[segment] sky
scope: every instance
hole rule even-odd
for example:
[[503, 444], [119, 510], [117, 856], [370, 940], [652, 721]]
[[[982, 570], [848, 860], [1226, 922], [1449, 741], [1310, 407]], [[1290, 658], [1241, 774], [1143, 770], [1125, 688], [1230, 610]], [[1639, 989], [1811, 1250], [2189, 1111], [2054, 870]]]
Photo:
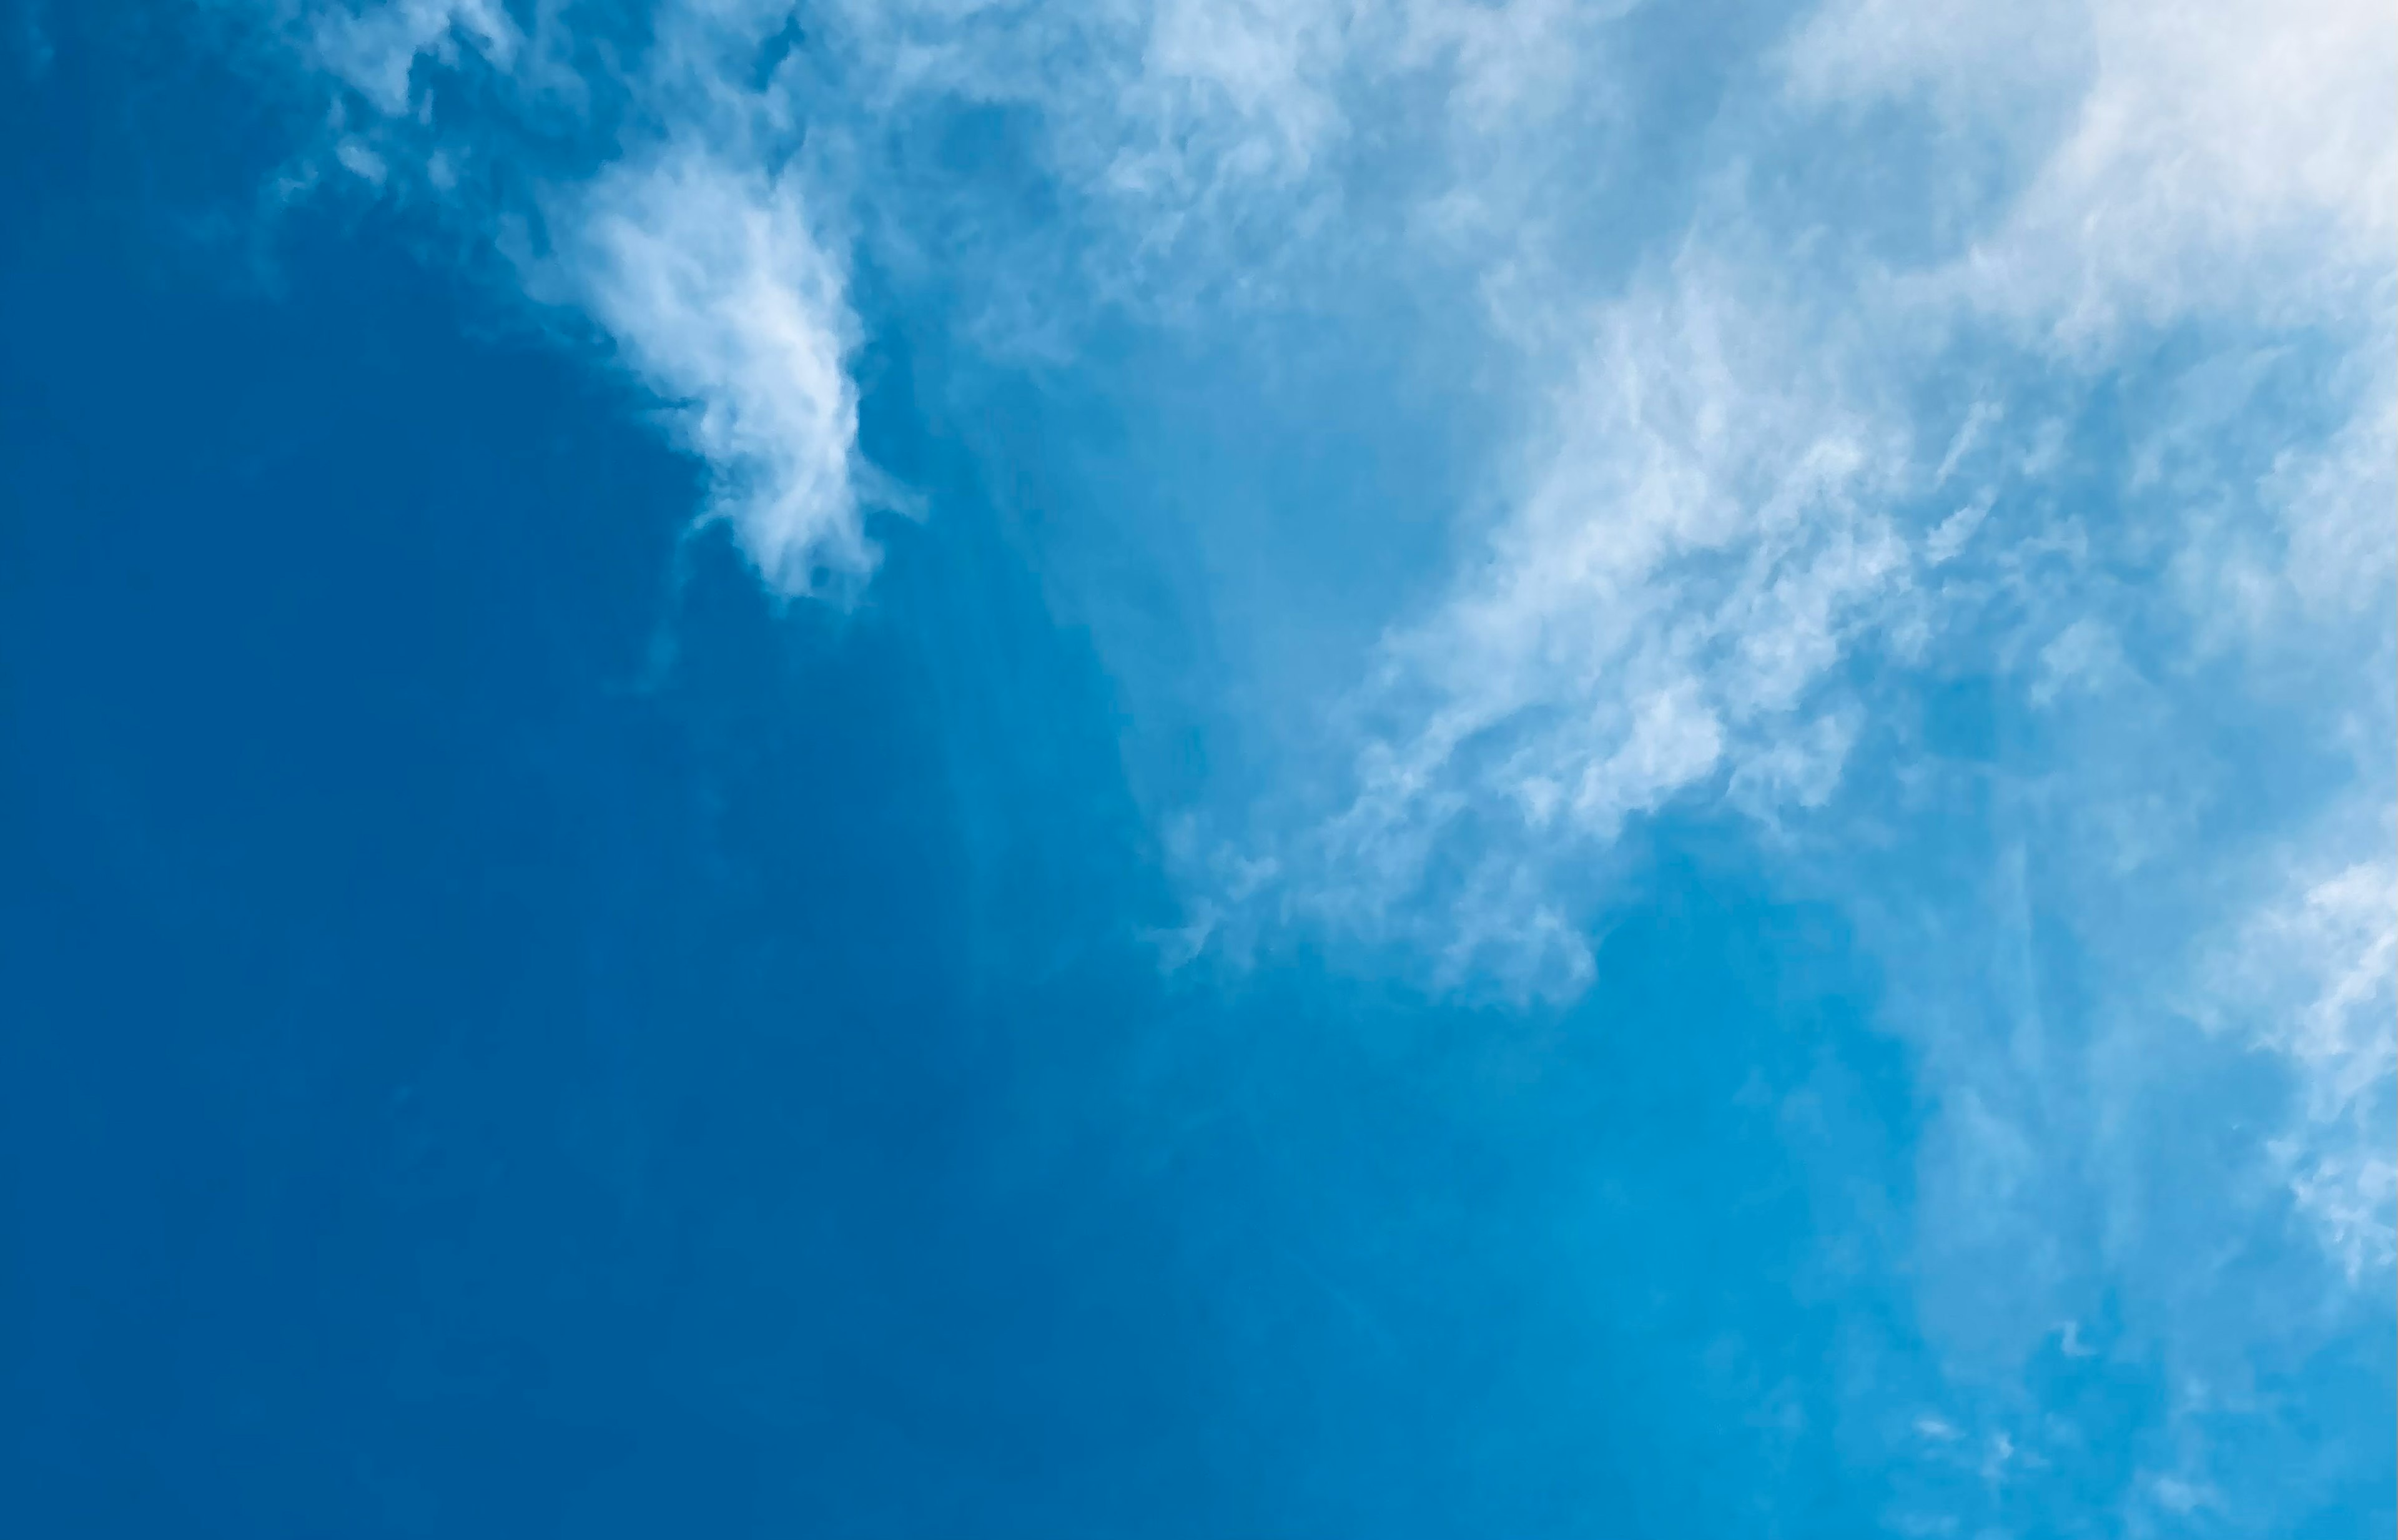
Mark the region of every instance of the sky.
[[0, 1509], [23, 1536], [1674, 1537], [2388, 1536], [2398, 1496], [2398, 13], [2352, 0], [7, 0], [0, 161]]

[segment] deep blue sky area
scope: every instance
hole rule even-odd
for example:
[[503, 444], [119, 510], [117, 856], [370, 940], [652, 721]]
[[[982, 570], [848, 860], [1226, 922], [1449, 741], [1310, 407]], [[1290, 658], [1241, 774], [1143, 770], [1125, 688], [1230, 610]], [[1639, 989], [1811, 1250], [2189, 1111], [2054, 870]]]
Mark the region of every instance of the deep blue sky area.
[[[881, 563], [845, 600], [775, 591], [745, 516], [695, 524], [725, 456], [660, 403], [719, 389], [606, 301], [523, 293], [499, 238], [401, 196], [397, 139], [375, 140], [375, 197], [276, 192], [306, 136], [366, 131], [372, 78], [344, 74], [337, 114], [275, 69], [249, 9], [20, 6], [0, 96], [0, 1534], [20, 1537], [1188, 1537], [1192, 1540], [2387, 1533], [2393, 1326], [2342, 1290], [2388, 1284], [2375, 1208], [2343, 1231], [2326, 1182], [2380, 1179], [2253, 1130], [2379, 1128], [2386, 1071], [2337, 1101], [2209, 1011], [2279, 963], [2170, 994], [2170, 1036], [2139, 1036], [2117, 979], [2168, 957], [2080, 867], [2065, 764], [2149, 751], [2073, 717], [2072, 669], [2146, 667], [2061, 621], [2029, 643], [1913, 642], [1832, 666], [1867, 813], [1828, 841], [1801, 828], [1825, 805], [1765, 739], [1827, 741], [1796, 708], [1647, 798], [1586, 843], [1502, 801], [1436, 825], [1421, 883], [1340, 907], [1341, 831], [1247, 867], [1193, 843], [1305, 806], [1354, 759], [1298, 742], [1469, 699], [1444, 666], [1505, 628], [1406, 630], [1503, 512], [1469, 448], [1535, 396], [1478, 353], [1455, 403], [1402, 326], [1462, 337], [1388, 260], [1361, 263], [1314, 320], [1188, 321], [1230, 291], [1135, 265], [1174, 325], [1125, 304], [1065, 341], [990, 342], [1041, 297], [1046, 223], [1091, 218], [1031, 107], [977, 106], [895, 157], [926, 234], [852, 216], [855, 453], [912, 510], [863, 514]], [[1623, 47], [1658, 54], [1627, 115], [1742, 92], [1787, 20], [1751, 6], [1712, 48], [1650, 11]], [[1706, 205], [1731, 112], [1626, 129], [1570, 121], [1630, 160], [1613, 192], [1671, 221]], [[2103, 386], [2072, 379], [2045, 439], [2071, 498], [2144, 497]], [[1571, 989], [1437, 939], [1524, 919], [1587, 950]], [[1650, 229], [1594, 203], [1556, 216], [1613, 284], [1634, 283]], [[2312, 797], [2351, 762], [2321, 746], [2207, 783]], [[1435, 663], [1335, 709], [1338, 679], [1385, 628]], [[1543, 700], [1522, 658], [1491, 764], [1583, 709]], [[2202, 728], [2161, 694], [2117, 718], [2233, 743], [2247, 697], [2217, 688]], [[830, 25], [771, 46], [750, 92], [829, 65]], [[464, 3], [401, 74], [477, 67]], [[1340, 165], [1378, 190], [1425, 147], [1397, 133]], [[576, 150], [525, 174], [565, 232]], [[1936, 249], [1968, 198], [1926, 230], [1867, 231], [1874, 251]], [[1976, 199], [2016, 147], [1958, 142]], [[1606, 604], [1688, 630], [1633, 577]], [[1908, 538], [1949, 561], [1974, 523]], [[2307, 915], [2349, 889], [2308, 874]]]

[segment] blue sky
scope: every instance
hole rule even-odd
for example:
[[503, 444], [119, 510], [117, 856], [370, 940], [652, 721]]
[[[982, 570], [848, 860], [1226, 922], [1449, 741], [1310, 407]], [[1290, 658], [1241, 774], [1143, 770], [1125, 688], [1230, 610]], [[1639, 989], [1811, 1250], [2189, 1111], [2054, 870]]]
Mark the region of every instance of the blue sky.
[[28, 1535], [2373, 1536], [2398, 1522], [2398, 858], [2397, 24], [2378, 6], [1292, 0], [1124, 5], [271, 0], [10, 5], [0, 232], [0, 1501]]

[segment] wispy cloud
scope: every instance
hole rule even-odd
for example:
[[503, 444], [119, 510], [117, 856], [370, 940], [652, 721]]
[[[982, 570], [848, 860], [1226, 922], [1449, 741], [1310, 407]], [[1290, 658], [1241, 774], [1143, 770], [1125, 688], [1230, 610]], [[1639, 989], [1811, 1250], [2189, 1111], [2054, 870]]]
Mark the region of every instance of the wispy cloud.
[[[659, 14], [640, 38], [608, 39], [591, 74], [576, 74], [574, 19], [546, 8], [529, 34], [493, 0], [389, 0], [381, 6], [303, 7], [282, 30], [295, 54], [331, 81], [330, 158], [376, 193], [416, 199], [446, 212], [472, 242], [502, 254], [530, 295], [577, 313], [596, 327], [611, 354], [656, 399], [675, 438], [709, 468], [713, 490], [705, 517], [724, 520], [768, 585], [789, 596], [850, 593], [877, 565], [864, 514], [908, 502], [858, 454], [857, 393], [848, 364], [862, 337], [850, 304], [842, 196], [813, 194], [789, 82], [753, 71], [789, 13], [771, 5], [675, 7]], [[548, 147], [569, 175], [505, 166], [527, 147]], [[591, 111], [596, 91], [624, 99], [606, 117]], [[595, 159], [582, 142], [598, 137], [606, 152]]]
[[[1590, 896], [1545, 891], [1586, 845], [1612, 841], [1630, 817], [1656, 811], [1688, 790], [1728, 792], [1764, 817], [1785, 804], [1820, 807], [1838, 782], [1858, 707], [1828, 680], [1850, 644], [1912, 583], [1906, 548], [1885, 511], [1904, 448], [1849, 395], [1837, 340], [1799, 334], [1768, 297], [1741, 293], [1718, 266], [1691, 258], [1585, 320], [1592, 344], [1551, 401], [1552, 419], [1531, 443], [1524, 493], [1458, 587], [1429, 617], [1394, 631], [1356, 708], [1368, 723], [1354, 797], [1323, 827], [1315, 900], [1354, 920], [1440, 928], [1435, 871], [1462, 869], [1462, 901], [1482, 911], [1471, 948], [1437, 947], [1452, 972], [1495, 969], [1575, 989], [1589, 977], [1583, 941], [1554, 913]], [[1510, 939], [1488, 907], [1497, 888], [1528, 897], [1524, 933]]]
[[569, 231], [559, 254], [570, 279], [639, 378], [671, 404], [679, 436], [715, 471], [716, 504], [767, 581], [785, 593], [807, 593], [870, 573], [875, 559], [859, 520], [856, 390], [846, 366], [858, 336], [839, 260], [817, 241], [796, 178], [727, 161], [705, 147], [670, 144], [644, 160], [613, 166], [564, 200]]
[[[2398, 1016], [2398, 867], [2385, 854], [2328, 871], [2301, 872], [2204, 946], [2192, 1013], [2215, 1031], [2234, 1031], [2292, 1060], [2299, 1074], [2299, 1115], [2267, 1146], [2303, 1208], [2324, 1228], [2324, 1239], [2352, 1277], [2398, 1262], [2398, 1238], [2392, 1235], [2393, 1198], [2398, 1198], [2398, 1167], [2389, 1144], [2398, 1126], [2391, 1105], [2398, 1047], [2391, 1024]], [[2339, 831], [2341, 844], [2359, 853], [2398, 837], [2385, 825]]]

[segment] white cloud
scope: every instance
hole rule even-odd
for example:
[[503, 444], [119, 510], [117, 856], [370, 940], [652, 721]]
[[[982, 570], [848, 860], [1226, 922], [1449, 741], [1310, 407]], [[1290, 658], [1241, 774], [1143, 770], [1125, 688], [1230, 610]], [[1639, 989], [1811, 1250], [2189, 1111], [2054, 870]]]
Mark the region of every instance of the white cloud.
[[[303, 9], [292, 29], [302, 58], [355, 95], [333, 100], [331, 157], [375, 191], [415, 196], [467, 224], [476, 241], [505, 251], [533, 296], [577, 308], [602, 330], [614, 358], [660, 400], [677, 439], [709, 467], [714, 487], [707, 517], [724, 520], [766, 582], [785, 595], [849, 590], [872, 573], [877, 554], [862, 525], [866, 506], [902, 504], [857, 453], [857, 393], [847, 366], [861, 336], [847, 297], [847, 250], [828, 232], [827, 201], [837, 226], [842, 196], [812, 197], [805, 166], [787, 154], [796, 117], [786, 88], [744, 78], [760, 46], [790, 14], [767, 1], [672, 7], [657, 16], [638, 68], [622, 81], [640, 107], [619, 153], [586, 179], [537, 190], [524, 207], [468, 201], [459, 173], [505, 147], [452, 127], [435, 102], [437, 74], [463, 68], [462, 39], [502, 85], [489, 108], [537, 141], [561, 101], [573, 103], [585, 82], [558, 76], [566, 38], [558, 13], [544, 10], [530, 40], [495, 0], [390, 0], [360, 10], [330, 5]], [[538, 220], [549, 245], [537, 256], [522, 232]], [[587, 131], [577, 111], [566, 111], [567, 130]]]
[[[659, 7], [637, 47], [601, 51], [608, 88], [629, 97], [624, 151], [586, 184], [554, 188], [538, 201], [558, 250], [527, 271], [545, 298], [581, 304], [643, 383], [671, 401], [682, 440], [715, 471], [719, 505], [770, 582], [788, 592], [864, 575], [873, 560], [858, 521], [859, 487], [875, 480], [855, 449], [855, 400], [843, 365], [860, 340], [842, 282], [850, 236], [861, 218], [891, 272], [983, 294], [972, 338], [1022, 355], [1058, 357], [1100, 311], [1190, 318], [1203, 302], [1282, 296], [1302, 252], [1319, 286], [1360, 254], [1338, 240], [1354, 113], [1385, 123], [1429, 81], [1453, 88], [1455, 133], [1486, 141], [1519, 111], [1554, 112], [1582, 88], [1571, 67], [1586, 25], [1549, 0], [1255, 5], [1249, 0], [1176, 0], [1152, 7], [1061, 9], [952, 0], [836, 7], [806, 19], [816, 74], [755, 72], [792, 12], [777, 0], [695, 0]], [[479, 60], [506, 88], [485, 101], [527, 135], [588, 129], [588, 83], [571, 76], [566, 13], [542, 8], [522, 28], [496, 0], [384, 0], [381, 5], [303, 4], [284, 13], [300, 58], [356, 96], [335, 103], [329, 156], [380, 191], [463, 207], [493, 144], [447, 128], [438, 79]], [[1038, 171], [1063, 198], [1046, 225], [1027, 233], [984, 207], [940, 209], [944, 196], [983, 196], [914, 178], [904, 201], [878, 196], [875, 138], [936, 130], [944, 112], [992, 104], [1029, 114]], [[783, 160], [804, 131], [814, 177]], [[468, 218], [502, 225], [523, 211], [478, 208]], [[313, 163], [295, 181], [321, 185]]]
[[[2398, 1165], [2390, 1147], [2398, 1135], [2391, 1097], [2398, 1051], [2398, 865], [2386, 855], [2293, 883], [2204, 945], [2193, 1013], [2215, 1030], [2241, 1032], [2252, 1042], [2286, 1057], [2299, 1076], [2301, 1114], [2267, 1146], [2272, 1162], [2351, 1278], [2398, 1263]], [[2388, 845], [2398, 836], [2387, 825], [2344, 831], [2351, 843]]]
[[[1785, 237], [1706, 213], [1668, 271], [1586, 309], [1554, 267], [1511, 267], [1503, 330], [1538, 369], [1565, 328], [1589, 341], [1526, 440], [1498, 518], [1432, 607], [1395, 625], [1355, 696], [1355, 779], [1285, 875], [1285, 904], [1421, 956], [1435, 985], [1570, 996], [1596, 976], [1588, 939], [1615, 840], [1640, 815], [1720, 797], [1772, 830], [1813, 828], [1787, 879], [1846, 903], [1892, 974], [1893, 1026], [1912, 1041], [1932, 1120], [1920, 1169], [1920, 1307], [1967, 1395], [2003, 1421], [2051, 1325], [2111, 1295], [2171, 1374], [2254, 1375], [2339, 1333], [2396, 1261], [2393, 1066], [2392, 618], [2398, 616], [2391, 196], [2398, 186], [2398, 34], [2379, 8], [2227, 9], [2218, 28], [2159, 7], [2106, 6], [2031, 18], [2028, 49], [1990, 51], [1919, 7], [1840, 7], [1798, 48], [1797, 117], [1905, 94], [1950, 124], [2009, 134], [2011, 112], [2048, 125], [1984, 222], [1914, 268], [1798, 257], [1819, 226]], [[1862, 662], [1911, 696], [1949, 676], [1993, 682], [1991, 741], [1949, 763], [1849, 681]], [[2170, 1431], [2189, 1465], [2146, 1493], [2162, 1506], [2213, 1506], [2223, 1476], [2204, 1452], [2281, 1414], [2257, 1397], [2176, 1401]], [[2293, 1073], [2287, 1101], [2257, 1075], [2253, 1106], [2181, 1078], [2207, 1047], [2190, 1017]], [[2075, 440], [2076, 417], [2115, 387], [2147, 412], [2116, 459]], [[2344, 1278], [2318, 1305], [2259, 1308], [2232, 1265], [2263, 1255], [2288, 1290]], [[2165, 1188], [2146, 1168], [2168, 1130], [2193, 1142]], [[2281, 1217], [2296, 1209], [2321, 1254], [2280, 1249]], [[2010, 1432], [2029, 1461], [2057, 1434], [2033, 1424]], [[1964, 428], [1922, 406], [1965, 393]]]
[[1817, 103], [1896, 95], [2005, 132], [2042, 131], [2041, 102], [2080, 99], [2064, 133], [2002, 217], [1955, 265], [1927, 277], [1935, 289], [2050, 329], [2069, 347], [2098, 347], [2119, 324], [2162, 324], [2194, 312], [2233, 311], [2243, 320], [2283, 324], [2333, 317], [2390, 287], [2388, 254], [2398, 236], [2398, 14], [2373, 0], [2218, 0], [2200, 9], [2164, 0], [2118, 0], [2019, 7], [1852, 0], [1830, 7], [1799, 34], [1788, 59], [1789, 80], [1801, 98]]
[[[2391, 640], [2378, 623], [2398, 574], [2398, 523], [2388, 515], [2398, 503], [2398, 377], [2391, 364], [2398, 350], [2398, 328], [2366, 327], [2330, 391], [2342, 425], [2324, 438], [2301, 437], [2276, 450], [2253, 484], [2255, 495], [2193, 510], [2191, 535], [2176, 556], [2174, 574], [2183, 602], [2199, 621], [2206, 645], [2215, 650], [2238, 649], [2269, 660], [2318, 650], [2349, 656], [2358, 673], [2390, 652]], [[2185, 451], [2180, 458], [2195, 467], [2210, 467], [2208, 455]]]
[[1927, 564], [1936, 566], [1954, 560], [1965, 547], [1990, 512], [1992, 499], [1987, 493], [1950, 515], [1938, 525], [1925, 541], [1922, 554]]
[[1117, 103], [1128, 117], [1158, 125], [1157, 139], [1122, 152], [1109, 164], [1107, 182], [1128, 190], [1149, 193], [1165, 184], [1189, 196], [1192, 169], [1183, 157], [1193, 140], [1216, 139], [1212, 155], [1225, 176], [1284, 182], [1304, 176], [1318, 152], [1345, 128], [1328, 77], [1344, 61], [1347, 7], [1257, 4], [1247, 0], [1165, 0], [1151, 20], [1141, 70]]
[[[2348, 795], [2367, 808], [2388, 802], [2386, 683], [2393, 560], [2388, 254], [2398, 101], [2387, 63], [2398, 33], [2381, 10], [2318, 4], [2300, 16], [2234, 7], [2218, 26], [2189, 26], [2180, 11], [2122, 4], [2028, 14], [1861, 5], [1827, 9], [1785, 56], [1798, 114], [1902, 94], [1958, 122], [2052, 100], [2068, 107], [2014, 196], [1960, 253], [1912, 272], [1813, 267], [1834, 284], [1801, 302], [1752, 242], [1697, 233], [1669, 286], [1619, 301], [1558, 406], [1525, 492], [1439, 608], [1396, 630], [1370, 683], [1356, 795], [1327, 826], [1328, 907], [1377, 928], [1430, 923], [1533, 974], [1574, 897], [1540, 874], [1614, 838], [1628, 817], [1718, 789], [1757, 817], [1833, 804], [1863, 718], [1840, 684], [1843, 661], [1860, 655], [1996, 660], [2027, 704], [2061, 712], [2038, 757], [2006, 767], [2067, 811], [2045, 823], [2071, 904], [2059, 917], [2096, 946], [2176, 952], [2218, 926], [2253, 938], [2289, 929], [2240, 914], [2283, 912], [2240, 885], [2257, 842], [2311, 826], [2308, 804], [2257, 808], [2249, 828], [2193, 845], [2216, 765], [2194, 758], [2211, 688], [2127, 652], [2127, 637], [2218, 638], [2259, 669], [2310, 685], [2279, 700], [2293, 736], [2259, 751], [2303, 755], [2364, 741]], [[2061, 356], [2084, 378], [2145, 357], [2136, 330], [2189, 323], [2284, 333], [2326, 325], [2353, 350], [2334, 373], [2328, 436], [2293, 412], [2278, 445], [2194, 418], [2123, 484], [2121, 529], [2055, 511], [2054, 448], [1991, 464], [1984, 444], [2020, 382], [2045, 383]], [[2023, 327], [2022, 344], [1982, 356], [1978, 401], [1935, 468], [1917, 459], [1912, 396], [1958, 368], [1958, 325], [1989, 315]], [[2292, 1174], [2370, 1255], [2386, 1223], [2386, 1164], [2340, 1153]], [[2315, 1025], [2360, 974], [2324, 948], [2297, 948], [2258, 985], [2259, 1011]], [[2040, 1124], [2083, 1097], [2041, 1071], [2020, 1086], [2021, 1115]], [[2154, 1010], [2146, 967], [2098, 981], [2104, 1009]], [[1948, 485], [1963, 495], [1910, 552], [1910, 498]], [[2155, 559], [2161, 546], [2172, 585], [2126, 588], [2105, 564]], [[1451, 838], [1482, 863], [1459, 889], [1435, 880]], [[1870, 332], [1806, 315], [1888, 306], [1898, 320]], [[2143, 887], [2169, 880], [2217, 898], [2159, 909]], [[2342, 1072], [2386, 1088], [2387, 1058], [2346, 1054]], [[1990, 49], [1988, 28], [2021, 28], [2026, 47]], [[1491, 951], [1512, 901], [1521, 944]], [[2164, 927], [2127, 935], [2123, 914], [2155, 913]]]
[[569, 277], [637, 376], [670, 403], [680, 436], [716, 473], [718, 507], [767, 581], [785, 593], [808, 593], [869, 574], [875, 561], [859, 516], [856, 390], [845, 366], [858, 331], [845, 298], [843, 266], [817, 239], [794, 173], [773, 174], [698, 145], [671, 144], [644, 160], [613, 166], [564, 205], [571, 235], [562, 250]]
[[1832, 677], [1856, 633], [1912, 581], [1902, 540], [1876, 507], [1904, 454], [1847, 395], [1832, 353], [1750, 304], [1725, 272], [1694, 260], [1589, 318], [1590, 347], [1555, 398], [1521, 496], [1488, 536], [1487, 554], [1432, 613], [1392, 633], [1355, 709], [1374, 726], [1361, 751], [1356, 794], [1321, 831], [1325, 861], [1304, 900], [1348, 916], [1415, 915], [1432, 872], [1460, 846], [1478, 867], [1457, 903], [1475, 909], [1477, 945], [1505, 932], [1502, 895], [1521, 900], [1524, 935], [1505, 950], [1516, 966], [1540, 971], [1549, 945], [1574, 930], [1541, 874], [1615, 838], [1628, 820], [1691, 793], [1726, 789], [1758, 816], [1825, 802], [1853, 736], [1853, 713]]

